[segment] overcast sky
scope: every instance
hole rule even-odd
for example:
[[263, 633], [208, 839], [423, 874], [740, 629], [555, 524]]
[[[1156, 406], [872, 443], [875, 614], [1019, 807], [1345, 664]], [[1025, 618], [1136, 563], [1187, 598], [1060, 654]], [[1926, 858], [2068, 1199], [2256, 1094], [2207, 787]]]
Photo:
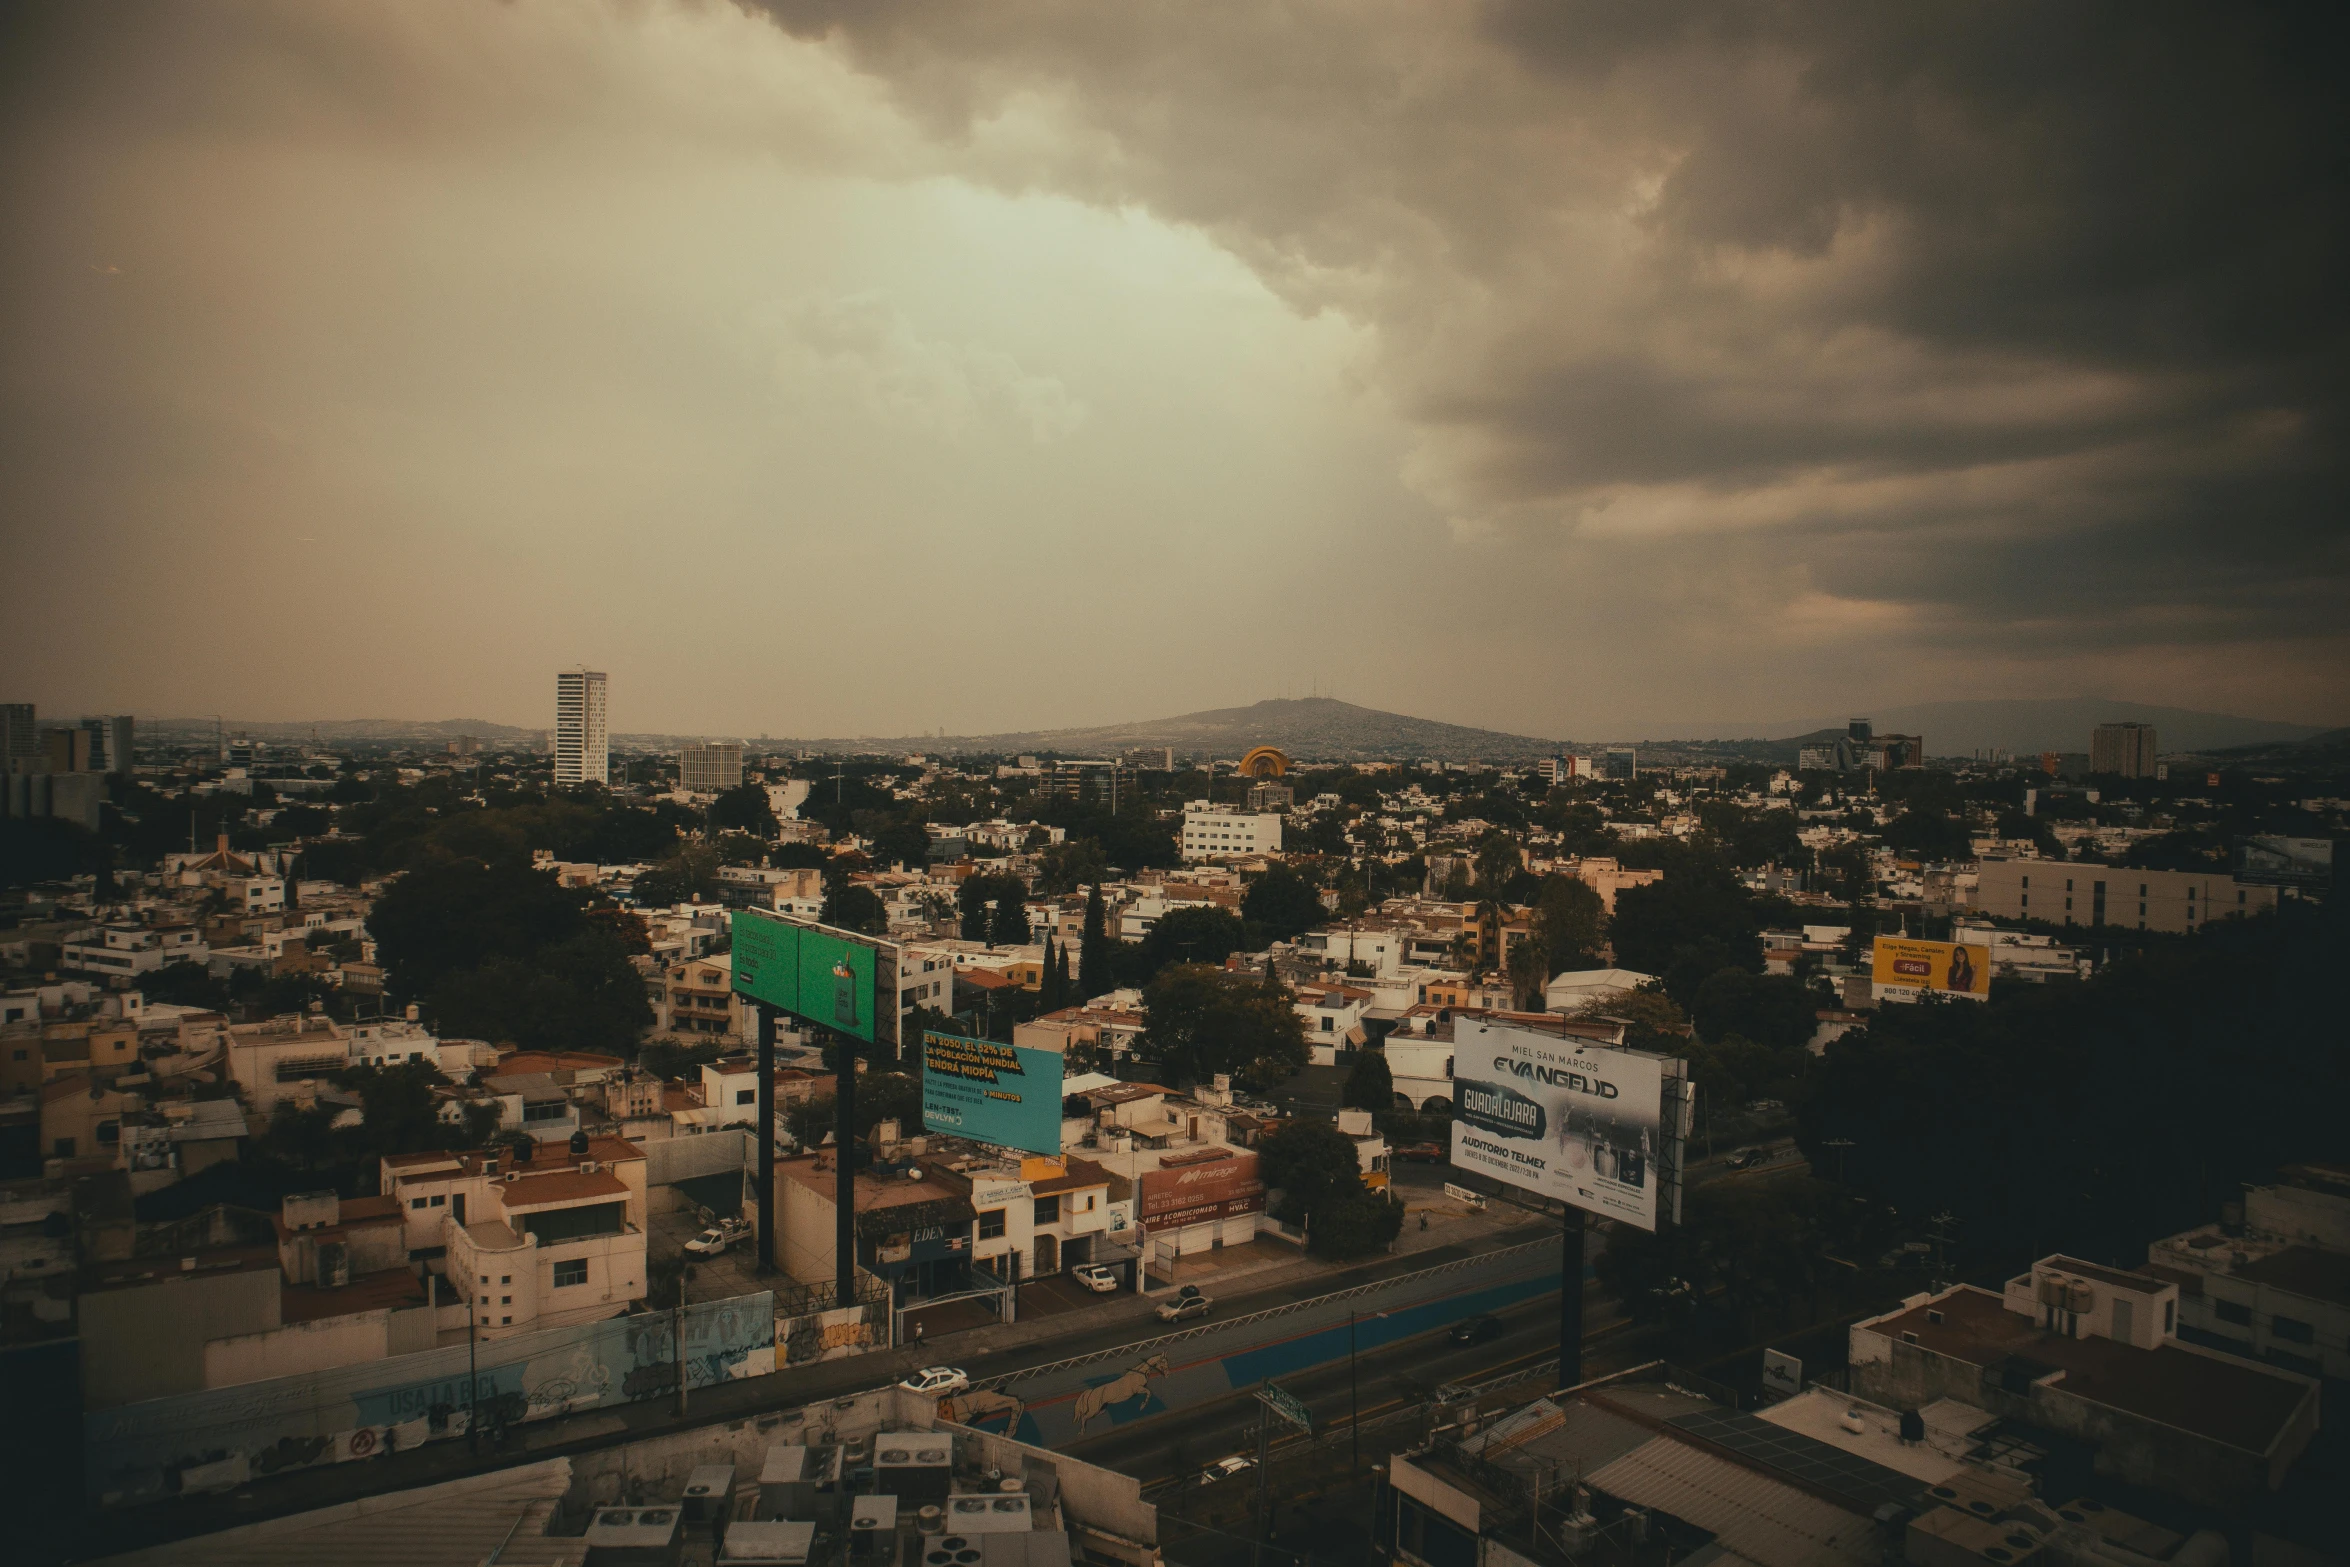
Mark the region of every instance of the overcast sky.
[[464, 717], [546, 726], [559, 665], [607, 669], [616, 729], [810, 736], [1087, 725], [1307, 693], [1537, 735], [1751, 733], [1773, 721], [1933, 699], [2090, 693], [2328, 724], [2350, 720], [2350, 545], [2345, 544], [2345, 113], [2333, 40], [2250, 8], [2059, 5], [1689, 4], [729, 4], [667, 0], [241, 4], [10, 6], [0, 41], [0, 698], [78, 711], [257, 718]]

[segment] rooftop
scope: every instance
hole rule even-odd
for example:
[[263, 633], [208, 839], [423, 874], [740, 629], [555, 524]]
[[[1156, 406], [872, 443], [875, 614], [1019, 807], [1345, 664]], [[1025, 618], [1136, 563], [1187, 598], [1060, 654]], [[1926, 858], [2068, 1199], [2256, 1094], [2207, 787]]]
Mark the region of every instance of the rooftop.
[[[861, 1213], [934, 1201], [959, 1202], [968, 1207], [968, 1188], [964, 1183], [951, 1183], [926, 1169], [921, 1179], [915, 1180], [860, 1171], [853, 1178], [853, 1198], [856, 1211]], [[779, 1176], [784, 1176], [830, 1203], [835, 1200], [837, 1173], [830, 1151], [777, 1160], [775, 1167]]]
[[2141, 1292], [2159, 1292], [2167, 1281], [2143, 1271], [2118, 1270], [2062, 1255], [2050, 1255], [2036, 1265], [2072, 1274], [2119, 1289]]
[[526, 1175], [516, 1180], [494, 1182], [491, 1189], [509, 1212], [557, 1204], [602, 1199], [624, 1199], [631, 1191], [627, 1184], [609, 1171], [600, 1168], [592, 1173], [575, 1170], [558, 1170]]
[[290, 1284], [280, 1286], [281, 1321], [289, 1324], [382, 1309], [404, 1309], [428, 1304], [425, 1284], [404, 1265], [367, 1274], [354, 1275], [349, 1284], [332, 1287]]
[[[1891, 1316], [1855, 1327], [1989, 1369], [2014, 1356], [2065, 1372], [2059, 1386], [2068, 1394], [2187, 1431], [2253, 1453], [2265, 1453], [2313, 1389], [2309, 1381], [2228, 1357], [2170, 1343], [2149, 1351], [2102, 1337], [2071, 1339], [2043, 1331], [2032, 1318], [2007, 1310], [2001, 1297], [1971, 1286], [1964, 1286]], [[1929, 1309], [1943, 1320], [1930, 1321]]]
[[2235, 1268], [2235, 1277], [2337, 1305], [2350, 1305], [2350, 1255], [2296, 1245]]

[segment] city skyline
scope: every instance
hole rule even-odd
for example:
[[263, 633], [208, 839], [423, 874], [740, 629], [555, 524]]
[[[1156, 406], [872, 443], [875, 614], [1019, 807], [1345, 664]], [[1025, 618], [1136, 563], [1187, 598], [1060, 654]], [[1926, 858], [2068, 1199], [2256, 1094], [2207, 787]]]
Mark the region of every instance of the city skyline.
[[[1054, 4], [890, 26], [817, 6], [549, 6], [165, 8], [135, 27], [99, 8], [23, 8], [11, 17], [5, 138], [17, 221], [5, 252], [6, 548], [26, 595], [0, 650], [51, 711], [528, 714], [551, 663], [629, 670], [615, 729], [757, 730], [789, 687], [795, 729], [827, 735], [1074, 726], [1305, 689], [1520, 733], [1586, 734], [1923, 700], [2085, 691], [2329, 724], [2350, 700], [2341, 486], [2343, 200], [2323, 158], [2342, 113], [2286, 23], [1996, 13], [1862, 25], [1821, 4], [1744, 27], [1723, 7], [1600, 26], [1504, 5], [1444, 12], [1296, 8], [1262, 24], [1123, 13], [1075, 36]], [[950, 655], [1038, 606], [1037, 641], [1090, 648], [1007, 681]], [[286, 657], [254, 658], [212, 613], [264, 583]], [[95, 648], [68, 621], [94, 579], [124, 611]]]

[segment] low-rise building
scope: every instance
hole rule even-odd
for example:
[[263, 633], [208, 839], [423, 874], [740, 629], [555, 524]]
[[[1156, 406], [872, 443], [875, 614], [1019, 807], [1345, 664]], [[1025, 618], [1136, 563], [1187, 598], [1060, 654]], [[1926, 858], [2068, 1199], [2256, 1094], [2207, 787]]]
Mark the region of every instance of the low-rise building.
[[2051, 1255], [1996, 1293], [1967, 1284], [1913, 1299], [1898, 1310], [1856, 1323], [1848, 1330], [1852, 1392], [1892, 1409], [1917, 1409], [1951, 1398], [2093, 1448], [2098, 1472], [2214, 1507], [2237, 1508], [2278, 1487], [2317, 1431], [2318, 1379], [2239, 1359], [2177, 1338], [2179, 1284], [2150, 1272], [2109, 1268]]
[[2276, 1183], [2245, 1189], [2241, 1223], [2213, 1223], [2157, 1241], [2148, 1249], [2149, 1272], [2178, 1284], [2182, 1339], [2334, 1381], [2350, 1380], [2350, 1168], [2310, 1162], [2285, 1168]]
[[1986, 859], [1978, 865], [1975, 895], [1980, 911], [1994, 918], [2087, 926], [2108, 925], [2177, 933], [2189, 933], [2216, 919], [2239, 918], [2275, 910], [2279, 892], [2274, 886], [2241, 883], [2229, 875], [2211, 872], [2142, 870], [2040, 859]]
[[1281, 853], [1283, 817], [1277, 813], [1248, 811], [1236, 806], [1201, 800], [1186, 804], [1179, 848], [1185, 862], [1238, 856]]
[[321, 1013], [288, 1014], [259, 1023], [230, 1025], [225, 1034], [229, 1076], [244, 1090], [251, 1113], [266, 1120], [282, 1101], [309, 1102], [329, 1079], [350, 1065], [349, 1041], [342, 1027]]

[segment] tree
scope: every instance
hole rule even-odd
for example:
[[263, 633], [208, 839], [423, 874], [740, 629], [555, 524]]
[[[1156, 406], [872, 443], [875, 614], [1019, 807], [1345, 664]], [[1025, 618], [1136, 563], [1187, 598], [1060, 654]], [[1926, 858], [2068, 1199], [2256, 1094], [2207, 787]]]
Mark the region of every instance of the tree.
[[1644, 988], [1597, 999], [1584, 1009], [1594, 1015], [1619, 1019], [1627, 1024], [1626, 1048], [1670, 1054], [1677, 1053], [1687, 1044], [1688, 1020], [1681, 1007], [1660, 989]]
[[887, 911], [879, 896], [869, 886], [843, 877], [828, 880], [821, 921], [839, 928], [869, 935], [881, 935], [887, 929]]
[[1247, 1086], [1266, 1089], [1287, 1080], [1310, 1059], [1303, 1018], [1284, 997], [1272, 996], [1249, 977], [1204, 964], [1177, 964], [1162, 971], [1144, 990], [1147, 1024], [1139, 1046], [1179, 1083], [1189, 1085], [1226, 1073], [1246, 1079]]
[[746, 782], [718, 795], [709, 808], [708, 817], [712, 829], [718, 831], [741, 831], [763, 839], [771, 839], [777, 835], [779, 828], [766, 788], [757, 782]]
[[1629, 969], [1661, 976], [1669, 993], [1686, 1004], [1703, 980], [1725, 966], [1760, 970], [1760, 949], [1755, 939], [1762, 924], [1752, 899], [1726, 870], [1693, 867], [1680, 874], [1668, 873], [1663, 881], [1619, 891], [1610, 931], [1618, 962]]
[[1509, 832], [1496, 830], [1488, 833], [1478, 842], [1474, 858], [1477, 885], [1487, 890], [1488, 896], [1496, 898], [1519, 871], [1523, 861], [1523, 853], [1516, 839]]
[[1043, 851], [1039, 863], [1039, 890], [1048, 893], [1068, 892], [1080, 886], [1097, 883], [1107, 871], [1108, 865], [1101, 843], [1092, 836], [1068, 839]]
[[1254, 883], [1243, 902], [1243, 919], [1260, 928], [1266, 941], [1287, 941], [1326, 922], [1328, 914], [1315, 887], [1288, 865], [1276, 864]]
[[1592, 966], [1604, 941], [1606, 908], [1597, 891], [1578, 877], [1552, 875], [1543, 879], [1534, 906], [1533, 922], [1535, 936], [1543, 946], [1552, 975], [1579, 965]]
[[[985, 874], [966, 878], [959, 889], [961, 939], [986, 943], [1002, 941], [994, 932], [999, 929], [1009, 929], [1000, 908], [1007, 900], [1017, 909], [1025, 901], [1026, 885], [1017, 875]], [[1019, 916], [1020, 942], [1026, 941], [1026, 923], [1023, 910]]]
[[1113, 988], [1110, 964], [1112, 955], [1107, 944], [1105, 905], [1098, 882], [1089, 887], [1082, 925], [1078, 985], [1084, 1000], [1090, 1000]]
[[1342, 1103], [1348, 1107], [1385, 1113], [1395, 1107], [1395, 1093], [1392, 1076], [1381, 1049], [1368, 1049], [1356, 1052], [1356, 1059], [1343, 1088]]
[[870, 834], [875, 859], [883, 865], [908, 867], [919, 872], [927, 865], [931, 840], [929, 833], [919, 820], [901, 819]]
[[1538, 939], [1520, 939], [1510, 944], [1504, 966], [1516, 1005], [1523, 1011], [1543, 1011], [1546, 985], [1552, 975], [1544, 944]]
[[1816, 1030], [1819, 999], [1805, 982], [1794, 977], [1753, 974], [1743, 969], [1725, 968], [1708, 977], [1698, 988], [1691, 1003], [1691, 1016], [1702, 1038], [1719, 1041], [1735, 1033], [1774, 1051], [1806, 1047]]
[[[884, 1119], [898, 1121], [902, 1137], [920, 1134], [923, 1128], [920, 1084], [914, 1076], [894, 1072], [869, 1072], [858, 1075], [855, 1097], [855, 1136], [868, 1138]], [[782, 1110], [788, 1132], [802, 1147], [818, 1147], [837, 1127], [837, 1099], [828, 1094], [792, 1101]]]
[[1160, 917], [1141, 944], [1136, 963], [1144, 980], [1171, 964], [1197, 962], [1215, 964], [1247, 945], [1242, 919], [1219, 907], [1188, 907], [1174, 910]]
[[1313, 1253], [1329, 1257], [1358, 1256], [1381, 1248], [1401, 1230], [1402, 1209], [1364, 1187], [1357, 1145], [1328, 1122], [1296, 1119], [1286, 1122], [1259, 1145], [1260, 1172], [1267, 1186], [1280, 1194], [1274, 1217], [1307, 1228]]
[[697, 901], [716, 901], [719, 891], [719, 856], [714, 847], [698, 840], [687, 840], [657, 864], [637, 876], [634, 885], [636, 900], [644, 906], [662, 908]]
[[1011, 885], [998, 894], [989, 923], [989, 940], [992, 945], [1007, 946], [1020, 946], [1028, 943], [1032, 934], [1025, 907], [1026, 889], [1017, 877], [1005, 878]]

